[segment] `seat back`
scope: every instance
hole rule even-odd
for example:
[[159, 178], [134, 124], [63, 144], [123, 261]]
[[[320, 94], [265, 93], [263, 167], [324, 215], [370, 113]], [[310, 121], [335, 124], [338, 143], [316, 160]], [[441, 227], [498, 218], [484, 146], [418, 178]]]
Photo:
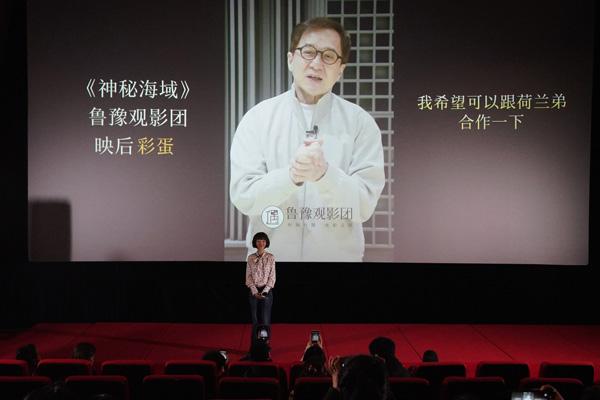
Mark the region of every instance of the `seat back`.
[[477, 364], [476, 373], [476, 377], [493, 377], [495, 376], [503, 378], [506, 386], [509, 391], [517, 391], [521, 379], [530, 377], [530, 371], [528, 363], [514, 362], [481, 362]]
[[45, 376], [49, 378], [53, 381], [64, 381], [68, 376], [81, 375], [91, 375], [91, 362], [87, 360], [75, 359], [43, 359], [38, 363], [35, 374], [39, 376]]
[[270, 362], [236, 361], [238, 362], [231, 362], [228, 369], [228, 376], [233, 377], [269, 377], [279, 379], [279, 368], [277, 364]]
[[278, 380], [274, 378], [253, 378], [231, 377], [223, 377], [218, 384], [218, 397], [224, 399], [261, 399], [280, 400], [280, 390]]
[[511, 397], [510, 396], [503, 379], [500, 377], [477, 377], [473, 378], [459, 377], [448, 377], [443, 381], [441, 395], [442, 400], [451, 400], [460, 396], [472, 396], [476, 398], [490, 400], [503, 400]]
[[438, 362], [429, 362], [415, 365], [413, 376], [416, 377], [427, 379], [431, 386], [440, 386], [445, 378], [450, 377], [466, 377], [466, 366], [462, 363]]
[[165, 362], [164, 373], [168, 375], [199, 375], [203, 377], [207, 397], [213, 397], [216, 393], [217, 371], [215, 362], [206, 360], [169, 360]]
[[149, 375], [144, 378], [143, 383], [144, 400], [160, 400], [167, 399], [190, 400], [204, 400], [206, 397], [204, 381], [203, 377], [198, 375], [164, 375]]
[[142, 398], [142, 384], [145, 377], [152, 374], [153, 372], [152, 362], [148, 360], [109, 360], [102, 363], [101, 368], [101, 375], [118, 375], [126, 377], [128, 382], [130, 393], [130, 398], [133, 400], [137, 400]]
[[331, 386], [332, 386], [332, 378], [328, 377], [300, 377], [296, 379], [294, 389], [294, 400], [304, 400], [323, 399]]
[[5, 359], [0, 359], [0, 376], [24, 376], [29, 375], [29, 369], [28, 365], [25, 361], [21, 360]]
[[277, 368], [278, 370], [278, 376], [280, 395], [288, 397], [287, 396], [289, 393], [288, 380], [286, 370], [280, 365], [279, 364]]
[[66, 379], [66, 386], [72, 391], [77, 394], [80, 398], [85, 399], [100, 394], [109, 394], [116, 400], [129, 400], [129, 391], [127, 379], [123, 376], [109, 375], [103, 375], [95, 376], [91, 375], [89, 376], [71, 376]]
[[0, 376], [0, 399], [5, 400], [22, 400], [31, 392], [52, 383], [49, 377], [41, 376]]
[[398, 377], [389, 377], [389, 387], [396, 400], [431, 400], [433, 399], [429, 382], [425, 379], [408, 377], [404, 378]]
[[592, 363], [584, 362], [544, 362], [540, 364], [539, 377], [548, 378], [572, 378], [580, 380], [585, 386], [593, 385], [594, 379], [594, 366]]
[[546, 384], [551, 385], [558, 390], [564, 399], [565, 400], [579, 400], [584, 387], [583, 383], [577, 379], [571, 378], [525, 378], [521, 380], [519, 387], [519, 391], [528, 391], [537, 389]]
[[295, 380], [299, 377], [302, 371], [303, 367], [303, 363], [301, 362], [294, 362], [290, 367], [290, 373], [289, 384], [290, 388], [293, 388], [295, 384]]

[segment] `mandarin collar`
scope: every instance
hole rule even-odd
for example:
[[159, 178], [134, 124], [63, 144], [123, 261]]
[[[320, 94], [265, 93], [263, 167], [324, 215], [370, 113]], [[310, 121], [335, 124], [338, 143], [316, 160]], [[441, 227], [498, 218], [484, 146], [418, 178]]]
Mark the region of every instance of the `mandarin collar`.
[[[319, 99], [315, 105], [313, 117], [313, 124], [319, 125], [326, 117], [328, 115], [331, 108], [332, 100], [334, 95], [330, 90]], [[302, 116], [301, 104], [296, 95], [296, 90], [293, 82], [289, 91], [289, 96], [294, 105], [295, 112], [296, 112], [299, 118], [299, 122], [302, 121], [301, 124], [306, 128], [305, 130], [313, 128], [312, 126], [308, 127], [303, 123], [304, 119], [299, 117]]]

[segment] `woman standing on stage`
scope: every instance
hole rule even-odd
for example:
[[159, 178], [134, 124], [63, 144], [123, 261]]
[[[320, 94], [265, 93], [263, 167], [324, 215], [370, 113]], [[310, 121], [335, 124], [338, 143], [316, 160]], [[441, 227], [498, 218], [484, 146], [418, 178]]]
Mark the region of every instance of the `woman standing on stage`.
[[258, 250], [254, 253], [250, 254], [247, 259], [246, 274], [246, 279], [245, 284], [250, 290], [249, 300], [252, 320], [252, 342], [256, 340], [257, 336], [257, 327], [260, 325], [266, 325], [270, 327], [271, 321], [271, 312], [273, 301], [273, 290], [276, 279], [275, 256], [265, 250], [271, 245], [268, 236], [263, 232], [259, 232], [254, 235], [252, 242], [253, 247]]

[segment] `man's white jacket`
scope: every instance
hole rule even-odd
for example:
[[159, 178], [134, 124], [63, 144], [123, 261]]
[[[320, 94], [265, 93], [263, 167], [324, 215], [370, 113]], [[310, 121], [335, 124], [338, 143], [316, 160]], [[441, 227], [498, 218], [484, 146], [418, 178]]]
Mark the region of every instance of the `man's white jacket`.
[[[365, 243], [362, 224], [372, 216], [385, 183], [383, 152], [380, 130], [372, 117], [360, 107], [330, 92], [322, 97], [315, 107], [312, 123], [307, 125], [293, 86], [288, 92], [262, 102], [248, 111], [239, 124], [232, 142], [230, 157], [231, 165], [230, 197], [234, 205], [250, 219], [246, 240], [249, 253], [253, 251], [251, 240], [254, 234], [262, 230], [270, 237], [270, 250], [278, 261], [362, 261]], [[318, 181], [295, 185], [289, 175], [290, 163], [297, 150], [304, 142], [306, 131], [317, 125], [325, 158], [329, 164], [326, 174]], [[276, 207], [270, 214], [266, 209], [272, 206]]]

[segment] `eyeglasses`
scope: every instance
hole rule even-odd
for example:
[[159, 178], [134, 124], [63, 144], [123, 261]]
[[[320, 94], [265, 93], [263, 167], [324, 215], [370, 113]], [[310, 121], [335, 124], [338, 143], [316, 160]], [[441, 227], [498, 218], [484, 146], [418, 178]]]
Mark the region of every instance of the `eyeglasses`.
[[303, 46], [297, 48], [294, 50], [299, 50], [302, 58], [306, 60], [314, 60], [317, 56], [317, 54], [321, 54], [321, 60], [326, 64], [331, 65], [336, 63], [338, 59], [343, 58], [334, 50], [330, 49], [322, 50], [317, 50], [313, 45], [307, 44]]

